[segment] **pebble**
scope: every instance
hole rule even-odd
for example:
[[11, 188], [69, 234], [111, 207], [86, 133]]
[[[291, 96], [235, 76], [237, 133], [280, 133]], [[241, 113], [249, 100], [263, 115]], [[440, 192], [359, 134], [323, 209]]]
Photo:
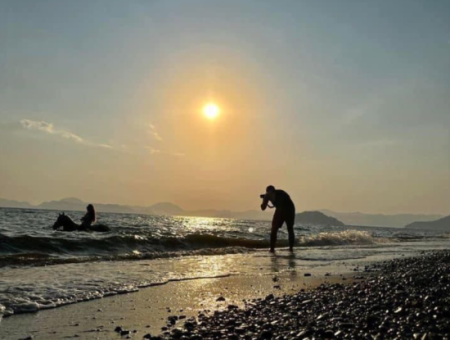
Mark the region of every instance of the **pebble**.
[[[182, 328], [167, 330], [157, 337], [144, 335], [144, 339], [157, 340], [166, 340], [173, 339], [182, 340], [257, 339], [261, 340], [270, 339], [276, 340], [305, 339], [369, 339], [373, 340], [392, 339], [416, 339], [420, 340], [443, 339], [450, 340], [450, 306], [443, 297], [450, 296], [450, 251], [426, 252], [423, 256], [410, 258], [406, 257], [365, 266], [363, 270], [367, 273], [359, 280], [348, 280], [344, 283], [323, 284], [316, 289], [307, 291], [303, 289], [292, 295], [275, 296], [271, 294], [262, 299], [248, 301], [243, 309], [231, 304], [228, 308], [212, 313], [199, 313], [197, 319], [191, 318], [187, 319]], [[222, 296], [216, 301], [226, 301]], [[176, 324], [169, 321], [171, 328]], [[175, 321], [180, 318], [171, 317]]]

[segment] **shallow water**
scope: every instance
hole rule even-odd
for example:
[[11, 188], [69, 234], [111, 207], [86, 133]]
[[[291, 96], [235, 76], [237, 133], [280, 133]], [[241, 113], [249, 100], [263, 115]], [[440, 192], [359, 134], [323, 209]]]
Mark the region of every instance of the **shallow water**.
[[[55, 211], [11, 209], [0, 209], [0, 314], [9, 315], [16, 313], [30, 312], [114, 294], [133, 291], [146, 286], [184, 279], [233, 275], [270, 275], [275, 272], [288, 271], [295, 274], [305, 270], [319, 271], [323, 268], [336, 268], [344, 261], [350, 265], [356, 265], [370, 261], [417, 254], [421, 251], [449, 247], [450, 240], [444, 235], [391, 228], [344, 227], [295, 226], [298, 246], [293, 256], [282, 250], [275, 257], [267, 252], [269, 237], [270, 221], [245, 221], [225, 219], [114, 214], [101, 214], [99, 223], [107, 224], [113, 231], [106, 233], [64, 232], [52, 230], [51, 226], [58, 215]], [[280, 232], [280, 246], [287, 246], [287, 233], [284, 227]], [[81, 217], [82, 212], [72, 212], [71, 216], [75, 221]]]

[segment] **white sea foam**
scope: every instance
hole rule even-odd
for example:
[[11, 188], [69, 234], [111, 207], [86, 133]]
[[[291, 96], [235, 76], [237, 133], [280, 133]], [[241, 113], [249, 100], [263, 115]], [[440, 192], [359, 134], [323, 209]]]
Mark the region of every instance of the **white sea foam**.
[[107, 261], [56, 265], [40, 267], [0, 268], [0, 313], [6, 316], [18, 313], [31, 312], [122, 293], [137, 291], [141, 288], [179, 280], [236, 275], [273, 275], [273, 273], [303, 271], [313, 272], [322, 270], [324, 266], [332, 267], [341, 264], [344, 260], [348, 263], [360, 263], [366, 259], [375, 260], [382, 260], [405, 254], [417, 254], [422, 250], [448, 248], [449, 240], [441, 240], [440, 243], [414, 243], [355, 246], [334, 246], [297, 248], [294, 254], [289, 254], [287, 250], [278, 250], [274, 256], [266, 250], [255, 251], [247, 254], [215, 255], [200, 255], [176, 258], [134, 261]]
[[302, 236], [300, 239], [300, 244], [303, 246], [318, 246], [341, 245], [364, 245], [380, 243], [387, 241], [382, 238], [376, 238], [370, 233], [366, 231], [352, 230], [343, 230], [345, 231], [333, 232], [322, 232], [318, 234], [312, 235]]

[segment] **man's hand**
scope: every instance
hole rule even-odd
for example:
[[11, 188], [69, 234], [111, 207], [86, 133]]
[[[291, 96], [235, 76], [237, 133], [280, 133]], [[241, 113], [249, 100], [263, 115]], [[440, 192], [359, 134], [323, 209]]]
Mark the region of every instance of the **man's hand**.
[[269, 202], [269, 195], [267, 194], [265, 195], [264, 196], [263, 201], [261, 205], [261, 209], [264, 211], [267, 207]]

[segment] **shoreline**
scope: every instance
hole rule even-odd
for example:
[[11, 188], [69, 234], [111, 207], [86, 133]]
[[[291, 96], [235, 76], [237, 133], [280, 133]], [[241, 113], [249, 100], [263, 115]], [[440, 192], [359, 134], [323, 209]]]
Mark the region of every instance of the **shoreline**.
[[145, 334], [159, 334], [163, 332], [162, 327], [167, 326], [167, 317], [177, 315], [182, 316], [180, 321], [186, 318], [197, 317], [206, 310], [211, 312], [226, 310], [229, 304], [244, 307], [247, 300], [262, 298], [270, 294], [281, 296], [285, 294], [292, 294], [302, 289], [308, 290], [313, 289], [325, 282], [350, 282], [350, 277], [356, 275], [349, 272], [345, 275], [326, 276], [322, 274], [314, 274], [310, 277], [294, 272], [292, 273], [279, 273], [275, 275], [233, 275], [216, 278], [204, 278], [170, 282], [166, 284], [147, 287], [130, 294], [122, 294], [94, 300], [87, 301], [32, 313], [14, 315], [3, 319], [0, 323], [0, 338], [7, 340], [25, 339], [31, 335], [34, 340], [41, 339], [49, 340], [58, 339], [124, 339], [113, 329], [120, 327], [130, 331], [129, 338], [134, 339], [142, 339]]
[[200, 315], [198, 319], [187, 320], [181, 327], [169, 329], [159, 336], [146, 336], [150, 340], [187, 339], [195, 340], [206, 339], [344, 339], [422, 339], [450, 339], [450, 250], [432, 252], [416, 257], [397, 259], [372, 264], [368, 270], [377, 270], [377, 275], [372, 275], [348, 285], [338, 284], [324, 284], [315, 289], [277, 297], [270, 294], [263, 299], [249, 302], [244, 309], [230, 305], [227, 310], [216, 312], [212, 315]]
[[[368, 262], [338, 263], [306, 269], [301, 266], [291, 271], [280, 270], [285, 266], [277, 264], [271, 272], [263, 271], [259, 273], [224, 275], [220, 277], [174, 280], [165, 284], [147, 287], [131, 294], [120, 294], [27, 314], [20, 314], [5, 318], [0, 323], [0, 339], [22, 339], [142, 339], [146, 337], [152, 339], [193, 339], [305, 339], [309, 337], [339, 339], [351, 337], [365, 339], [444, 339], [443, 334], [450, 335], [450, 252], [446, 250], [424, 252], [414, 257], [398, 257], [394, 259]], [[270, 257], [274, 263], [283, 258], [280, 253], [280, 257]]]

